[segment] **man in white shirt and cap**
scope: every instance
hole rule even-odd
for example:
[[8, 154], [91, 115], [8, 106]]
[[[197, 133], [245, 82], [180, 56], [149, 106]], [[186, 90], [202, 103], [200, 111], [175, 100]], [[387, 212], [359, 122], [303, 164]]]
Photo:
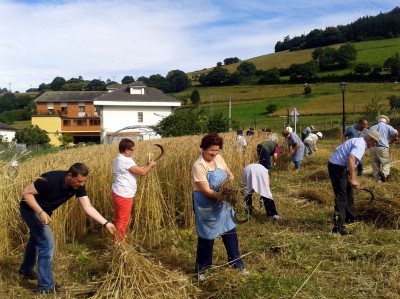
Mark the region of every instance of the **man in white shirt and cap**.
[[305, 146], [305, 156], [311, 155], [311, 156], [313, 155], [315, 150], [317, 150], [317, 149], [316, 145], [318, 140], [323, 136], [321, 132], [317, 132], [316, 134], [312, 133], [311, 133], [305, 138], [303, 142]]
[[347, 235], [352, 234], [345, 227], [344, 223], [351, 223], [357, 220], [355, 213], [353, 189], [360, 189], [360, 183], [357, 178], [355, 169], [357, 165], [361, 160], [367, 148], [370, 148], [380, 141], [380, 135], [375, 129], [371, 129], [366, 131], [366, 135], [364, 137], [354, 138], [348, 140], [336, 148], [329, 160], [328, 165], [328, 170], [334, 193], [334, 225], [332, 229], [332, 233], [339, 233], [342, 235]]
[[374, 179], [379, 182], [385, 182], [389, 174], [390, 174], [391, 160], [389, 149], [389, 144], [394, 141], [398, 139], [398, 131], [389, 125], [390, 120], [387, 116], [383, 115], [379, 115], [377, 118], [378, 124], [371, 127], [380, 133], [380, 138], [378, 143], [374, 147], [370, 148], [370, 159], [371, 157], [373, 175]]

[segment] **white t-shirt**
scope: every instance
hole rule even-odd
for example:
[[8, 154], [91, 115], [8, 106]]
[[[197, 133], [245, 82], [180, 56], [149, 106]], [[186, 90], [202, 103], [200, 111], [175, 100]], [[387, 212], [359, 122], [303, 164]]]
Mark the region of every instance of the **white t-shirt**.
[[112, 186], [112, 189], [114, 193], [122, 197], [131, 198], [135, 197], [137, 189], [137, 176], [131, 173], [129, 170], [130, 167], [137, 165], [132, 158], [119, 154], [114, 161], [113, 170], [114, 182]]

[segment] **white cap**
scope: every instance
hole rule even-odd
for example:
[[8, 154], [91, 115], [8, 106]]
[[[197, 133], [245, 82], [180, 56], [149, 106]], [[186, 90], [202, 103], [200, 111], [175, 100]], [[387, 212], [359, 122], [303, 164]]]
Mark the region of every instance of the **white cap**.
[[321, 138], [323, 137], [321, 136], [323, 136], [321, 132], [317, 132], [316, 135]]
[[293, 131], [293, 129], [289, 126], [284, 129], [290, 133], [294, 132]]

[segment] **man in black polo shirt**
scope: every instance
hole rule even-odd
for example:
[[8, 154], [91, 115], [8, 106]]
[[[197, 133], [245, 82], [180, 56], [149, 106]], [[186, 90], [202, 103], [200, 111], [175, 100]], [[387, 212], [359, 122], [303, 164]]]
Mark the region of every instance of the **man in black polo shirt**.
[[[30, 230], [30, 236], [24, 254], [24, 259], [19, 270], [20, 274], [29, 279], [38, 279], [38, 293], [53, 293], [58, 291], [60, 287], [54, 283], [52, 275], [52, 265], [54, 249], [54, 238], [50, 226], [52, 212], [72, 197], [76, 196], [85, 212], [90, 217], [103, 225], [113, 235], [115, 231], [115, 226], [104, 218], [91, 204], [85, 189], [85, 184], [88, 173], [87, 167], [82, 163], [74, 163], [68, 171], [52, 171], [42, 174], [40, 178], [25, 188], [22, 193], [23, 198], [20, 204], [20, 209], [21, 215]], [[37, 260], [38, 262], [38, 275], [33, 271]]]

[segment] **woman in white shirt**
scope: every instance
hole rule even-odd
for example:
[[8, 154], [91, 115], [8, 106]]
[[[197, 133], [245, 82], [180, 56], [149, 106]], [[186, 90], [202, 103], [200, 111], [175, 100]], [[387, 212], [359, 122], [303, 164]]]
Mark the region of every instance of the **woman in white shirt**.
[[116, 236], [116, 242], [124, 242], [126, 238], [126, 229], [129, 223], [133, 202], [137, 189], [137, 176], [145, 176], [150, 170], [156, 166], [156, 162], [149, 162], [145, 167], [139, 167], [131, 157], [134, 150], [135, 144], [132, 140], [125, 138], [119, 142], [119, 154], [114, 161], [113, 170], [114, 182], [112, 186], [112, 194], [115, 210], [115, 219], [114, 223], [117, 231]]

